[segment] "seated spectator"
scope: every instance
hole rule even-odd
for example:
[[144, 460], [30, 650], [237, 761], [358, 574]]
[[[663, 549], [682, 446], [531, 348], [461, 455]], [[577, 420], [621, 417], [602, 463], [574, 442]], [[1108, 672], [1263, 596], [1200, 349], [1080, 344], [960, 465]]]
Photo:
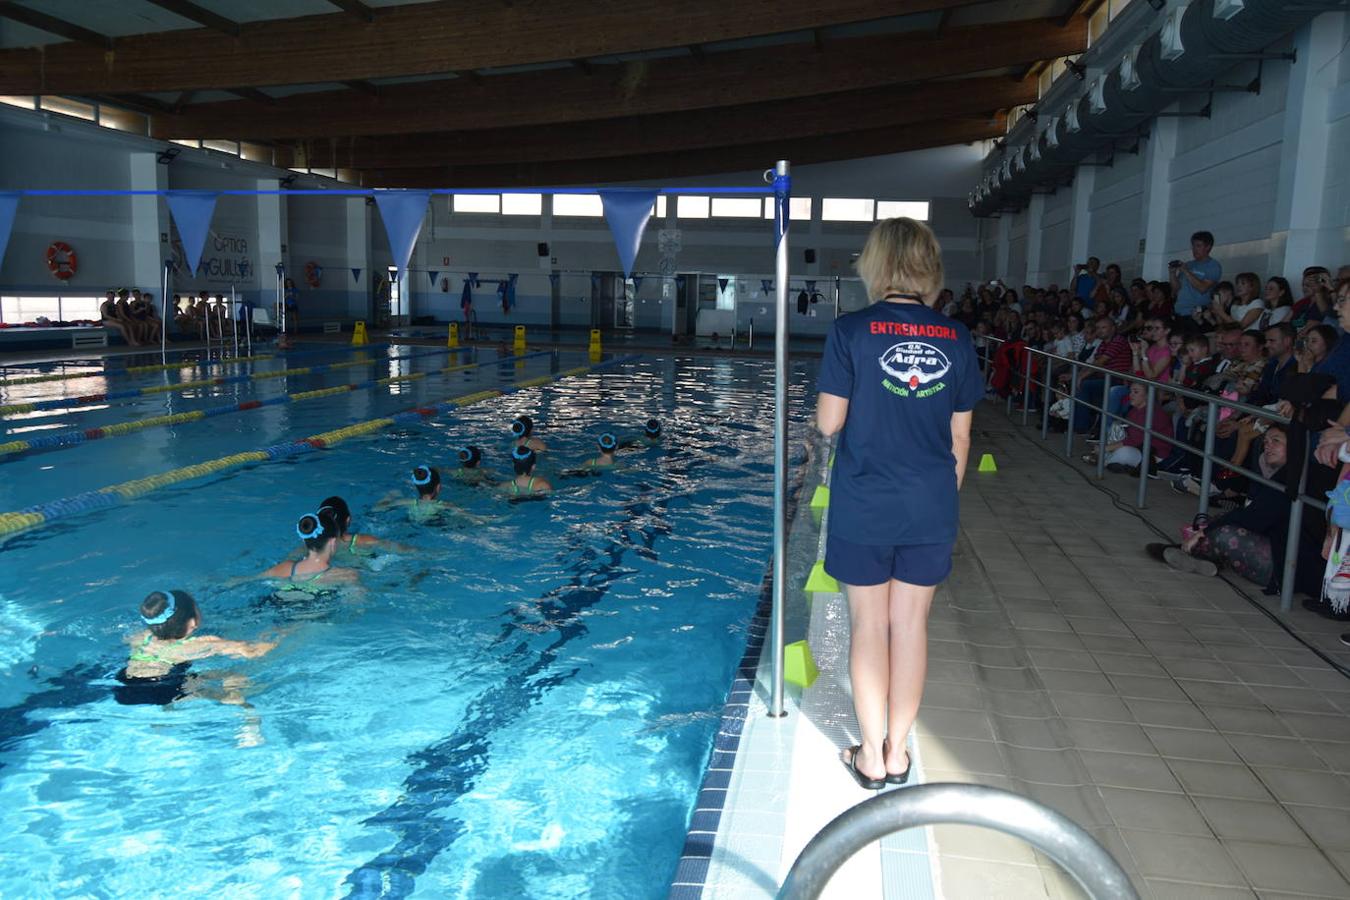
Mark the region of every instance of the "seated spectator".
[[[1123, 336], [1117, 334], [1115, 323], [1108, 316], [1096, 319], [1095, 330], [1100, 343], [1092, 362], [1097, 366], [1121, 373], [1130, 373], [1133, 354], [1129, 344]], [[1081, 434], [1088, 432], [1096, 416], [1095, 410], [1088, 405], [1102, 406], [1104, 398], [1104, 378], [1095, 375], [1080, 382], [1073, 410], [1072, 424], [1075, 432]]]
[[100, 307], [100, 313], [102, 324], [107, 327], [111, 328], [121, 335], [129, 346], [141, 346], [137, 330], [123, 318], [122, 308], [119, 304], [114, 291], [108, 290]]
[[1299, 373], [1309, 373], [1327, 357], [1338, 342], [1339, 335], [1332, 326], [1324, 324], [1314, 324], [1296, 342], [1295, 355]]
[[1256, 274], [1248, 272], [1238, 274], [1235, 283], [1235, 297], [1227, 317], [1220, 320], [1226, 322], [1234, 322], [1241, 326], [1244, 331], [1257, 325], [1260, 319], [1269, 310], [1259, 293], [1260, 289], [1260, 280]]
[[1220, 325], [1232, 322], [1232, 307], [1235, 296], [1235, 290], [1233, 284], [1228, 281], [1220, 281], [1214, 288], [1213, 295], [1209, 305], [1204, 309], [1194, 314], [1196, 320], [1204, 331], [1213, 331]]
[[1173, 301], [1170, 286], [1163, 282], [1156, 281], [1150, 283], [1148, 288], [1149, 302], [1147, 309], [1147, 315], [1169, 320], [1173, 315]]
[[1254, 330], [1247, 330], [1242, 335], [1239, 342], [1240, 354], [1238, 360], [1221, 373], [1223, 382], [1237, 392], [1240, 399], [1245, 398], [1253, 392], [1259, 382], [1266, 363], [1264, 352], [1265, 344], [1265, 337], [1261, 332]]
[[1170, 345], [1168, 328], [1163, 318], [1155, 316], [1147, 320], [1143, 333], [1143, 340], [1133, 344], [1134, 364], [1134, 374], [1153, 380], [1165, 383], [1170, 381], [1173, 359], [1173, 352]]
[[[1143, 458], [1144, 428], [1147, 411], [1147, 387], [1135, 381], [1128, 386], [1128, 407], [1123, 435], [1120, 440], [1106, 444], [1103, 449], [1106, 469], [1114, 472], [1138, 475]], [[1164, 409], [1160, 395], [1155, 394], [1153, 416], [1149, 427], [1153, 432], [1150, 448], [1150, 474], [1155, 474], [1157, 460], [1170, 454], [1172, 449], [1173, 427], [1171, 419]], [[1097, 458], [1089, 453], [1084, 461], [1095, 464]]]
[[1268, 311], [1262, 315], [1259, 328], [1263, 331], [1271, 325], [1292, 320], [1294, 300], [1288, 281], [1282, 277], [1276, 276], [1267, 280], [1265, 287], [1264, 299]]
[[[1337, 399], [1344, 403], [1350, 402], [1350, 339], [1338, 339], [1338, 340], [1327, 356], [1312, 368], [1312, 372], [1331, 375], [1337, 383]], [[1350, 278], [1339, 283], [1335, 302], [1333, 307], [1337, 314], [1340, 327], [1342, 332], [1350, 330]]]

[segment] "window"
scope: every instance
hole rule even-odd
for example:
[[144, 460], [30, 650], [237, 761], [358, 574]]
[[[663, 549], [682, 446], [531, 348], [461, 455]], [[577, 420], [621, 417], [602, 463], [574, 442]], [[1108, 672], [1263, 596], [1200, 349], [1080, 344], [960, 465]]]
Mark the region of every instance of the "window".
[[241, 142], [239, 153], [242, 158], [251, 161], [258, 162], [271, 165], [273, 157], [271, 148], [256, 144]]
[[99, 306], [104, 298], [98, 297], [60, 297], [61, 318], [66, 321], [85, 320], [97, 321], [100, 319]]
[[603, 205], [598, 194], [558, 194], [553, 196], [552, 209], [554, 216], [599, 217], [603, 217]]
[[900, 217], [906, 217], [920, 221], [927, 221], [929, 216], [929, 201], [877, 201], [876, 208], [876, 218], [879, 220]]
[[1097, 43], [1102, 34], [1106, 29], [1109, 23], [1109, 2], [1102, 2], [1091, 15], [1088, 22], [1088, 43], [1089, 47]]
[[[200, 140], [194, 139], [172, 139], [171, 142], [180, 145], [192, 148], [200, 148]], [[307, 174], [307, 170], [303, 169], [298, 169], [292, 168], [291, 171], [297, 172], [303, 174]]]
[[458, 213], [496, 214], [501, 212], [501, 196], [497, 194], [453, 194], [453, 212]]
[[96, 121], [95, 106], [70, 100], [60, 97], [44, 96], [40, 98], [42, 109], [61, 114], [91, 121]]
[[98, 111], [99, 120], [98, 124], [104, 127], [143, 135], [148, 134], [148, 117], [140, 114], [108, 106], [100, 105]]
[[542, 195], [535, 193], [530, 194], [503, 194], [501, 198], [501, 214], [506, 215], [542, 216]]
[[41, 316], [54, 321], [99, 320], [99, 306], [103, 298], [87, 296], [40, 296], [34, 297], [0, 296], [0, 321], [13, 325], [34, 321]]
[[1110, 9], [1109, 16], [1112, 20], [1129, 5], [1132, 0], [1110, 0], [1109, 5]]
[[332, 179], [336, 179], [337, 171], [333, 168], [310, 168], [310, 174]]
[[1041, 69], [1038, 79], [1038, 97], [1043, 98], [1053, 84], [1053, 76], [1049, 66], [1046, 66]]
[[711, 201], [711, 216], [721, 218], [760, 218], [762, 206], [760, 198], [720, 197], [714, 197]]
[[[812, 199], [807, 197], [790, 197], [789, 210], [789, 217], [791, 221], [810, 221], [812, 213]], [[775, 197], [766, 197], [763, 201], [764, 207], [763, 218], [773, 220], [775, 213]]]
[[822, 202], [822, 221], [869, 222], [874, 221], [875, 201], [868, 199], [838, 198], [824, 198]]
[[239, 146], [236, 142], [219, 140], [202, 140], [202, 148], [233, 155], [239, 155]]
[[23, 95], [0, 95], [0, 103], [31, 110], [37, 108], [36, 97]]
[[664, 195], [659, 195], [656, 199], [655, 212], [655, 217], [661, 219], [667, 218], [667, 197]]
[[708, 219], [710, 212], [710, 198], [706, 196], [686, 195], [677, 196], [677, 218]]

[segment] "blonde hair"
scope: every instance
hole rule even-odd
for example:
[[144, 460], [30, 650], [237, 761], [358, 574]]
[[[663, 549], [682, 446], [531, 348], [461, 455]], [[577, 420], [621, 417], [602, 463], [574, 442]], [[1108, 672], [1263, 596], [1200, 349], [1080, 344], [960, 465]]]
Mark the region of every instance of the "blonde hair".
[[944, 276], [940, 246], [931, 229], [922, 222], [903, 217], [887, 219], [877, 224], [871, 232], [855, 267], [866, 285], [870, 298], [875, 301], [889, 292], [919, 294], [927, 304], [942, 290]]

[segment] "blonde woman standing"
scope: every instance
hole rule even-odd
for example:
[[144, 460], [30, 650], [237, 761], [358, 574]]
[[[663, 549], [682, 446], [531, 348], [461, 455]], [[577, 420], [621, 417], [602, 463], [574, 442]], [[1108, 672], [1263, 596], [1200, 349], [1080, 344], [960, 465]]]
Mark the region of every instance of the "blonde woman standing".
[[851, 617], [850, 678], [862, 743], [843, 752], [843, 762], [859, 785], [870, 790], [907, 781], [910, 764], [905, 744], [922, 696], [927, 664], [927, 617], [937, 586], [950, 574], [952, 549], [957, 535], [958, 493], [969, 452], [972, 411], [985, 392], [971, 338], [965, 326], [928, 307], [943, 285], [941, 250], [931, 230], [920, 222], [900, 217], [876, 225], [856, 265], [873, 301], [867, 308], [838, 318], [829, 333], [818, 383], [817, 425], [824, 435], [840, 434], [832, 478], [825, 569], [846, 588]]

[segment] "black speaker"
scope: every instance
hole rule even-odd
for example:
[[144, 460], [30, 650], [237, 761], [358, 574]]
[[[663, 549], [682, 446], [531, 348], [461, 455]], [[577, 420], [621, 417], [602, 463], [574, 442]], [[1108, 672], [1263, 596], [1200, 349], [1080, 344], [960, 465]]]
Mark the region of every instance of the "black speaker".
[[816, 261], [816, 250], [807, 247], [804, 251], [804, 260], [806, 264], [814, 264]]
[[547, 242], [539, 242], [537, 245], [537, 255], [540, 257], [549, 257], [549, 247]]

